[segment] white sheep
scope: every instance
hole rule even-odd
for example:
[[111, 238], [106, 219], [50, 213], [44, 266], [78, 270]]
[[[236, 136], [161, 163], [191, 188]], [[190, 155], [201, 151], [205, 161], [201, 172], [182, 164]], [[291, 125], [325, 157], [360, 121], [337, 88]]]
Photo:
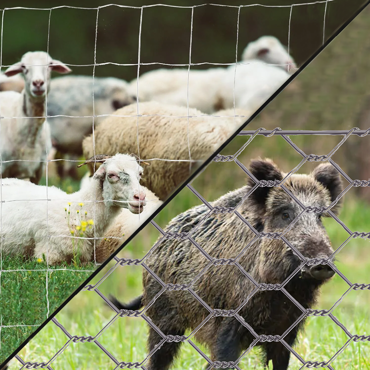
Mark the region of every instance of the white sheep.
[[[155, 194], [148, 189], [142, 186], [141, 190], [145, 193], [146, 197], [145, 198], [146, 204], [142, 213], [138, 214], [133, 214], [127, 209], [122, 209], [119, 215], [114, 220], [111, 225], [107, 230], [96, 248], [96, 263], [102, 263], [115, 251], [121, 246], [123, 242], [129, 238], [140, 226], [145, 221], [163, 204]], [[93, 181], [87, 172], [81, 181], [81, 188], [85, 187], [88, 181]]]
[[260, 60], [268, 64], [271, 64], [281, 68], [291, 73], [295, 71], [297, 67], [293, 58], [286, 49], [276, 37], [272, 36], [263, 36], [258, 39], [254, 41], [249, 43], [242, 53], [242, 61]]
[[51, 146], [50, 129], [46, 119], [46, 97], [49, 91], [51, 71], [62, 73], [70, 73], [70, 69], [60, 61], [54, 60], [45, 52], [27, 52], [22, 58], [20, 62], [11, 66], [5, 71], [5, 75], [10, 77], [21, 73], [25, 81], [25, 87], [21, 93], [10, 91], [0, 92], [0, 137], [1, 171], [2, 177], [12, 177], [29, 179], [34, 183], [38, 183], [41, 177], [44, 164]]
[[[133, 153], [148, 161], [150, 165], [146, 167], [146, 173], [142, 180], [142, 184], [157, 195], [162, 201], [182, 183], [186, 180], [195, 168], [212, 154], [250, 117], [251, 111], [237, 110], [234, 117], [234, 110], [221, 111], [214, 115], [205, 115], [195, 109], [164, 104], [153, 102], [147, 102], [139, 104], [139, 116], [137, 116], [137, 103], [120, 109], [101, 123], [95, 132], [95, 153], [104, 153], [110, 155], [117, 153]], [[94, 155], [93, 140], [92, 135], [84, 139], [83, 144], [84, 157], [88, 158]]]
[[224, 108], [227, 109], [234, 107], [234, 96], [235, 98], [235, 108], [253, 110], [259, 107], [271, 97], [287, 80], [291, 76], [283, 69], [258, 60], [252, 60], [245, 64], [239, 64], [228, 67], [222, 83], [222, 100]]
[[172, 69], [161, 68], [143, 74], [139, 79], [139, 85], [137, 89], [137, 80], [133, 80], [130, 84], [130, 91], [138, 96], [139, 101], [143, 102], [150, 101], [156, 101], [160, 103], [172, 104], [186, 107], [189, 102], [189, 107], [197, 109], [206, 114], [211, 114], [223, 108], [220, 92], [221, 81], [224, 77], [226, 70], [225, 68], [212, 68], [205, 70], [190, 70], [178, 68]]
[[[181, 68], [169, 69], [163, 68], [145, 73], [138, 80], [134, 80], [129, 84], [130, 91], [138, 96], [139, 101], [156, 101], [162, 103], [186, 106], [197, 109], [206, 114], [211, 114], [221, 109], [228, 109], [233, 107], [233, 92], [230, 88], [230, 84], [233, 83], [234, 75], [229, 73], [232, 66], [228, 68], [211, 68], [204, 70], [198, 70]], [[292, 72], [297, 68], [293, 58], [288, 53], [278, 39], [272, 36], [264, 36], [248, 44], [242, 55], [242, 61], [254, 65], [249, 68], [238, 67], [237, 78], [239, 87], [235, 90], [238, 102], [237, 107], [248, 109], [253, 105], [257, 107], [259, 102], [264, 102], [286, 79], [285, 71]], [[264, 62], [267, 68], [263, 65], [252, 63], [256, 61]], [[272, 68], [283, 69], [283, 73]]]
[[[94, 122], [95, 129], [105, 117], [103, 116], [111, 114], [118, 109], [134, 102], [136, 97], [128, 93], [128, 83], [121, 79], [110, 77], [106, 78], [87, 76], [67, 76], [53, 79], [51, 82], [51, 91], [48, 97], [48, 112], [53, 146], [57, 151], [56, 157], [60, 159], [75, 160], [82, 155], [82, 142], [84, 137], [92, 133]], [[73, 162], [57, 161], [57, 168], [60, 178], [68, 174], [75, 178], [77, 177], [76, 168]], [[94, 114], [99, 117], [91, 118]]]
[[[58, 188], [41, 186], [17, 179], [2, 179], [2, 207], [1, 222], [2, 254], [21, 255], [38, 258], [45, 258], [50, 265], [71, 261], [76, 255], [81, 262], [93, 261], [94, 257], [94, 249], [95, 241], [102, 237], [116, 216], [120, 214], [122, 208], [126, 208], [131, 212], [137, 214], [143, 211], [145, 204], [145, 194], [140, 187], [140, 180], [143, 170], [134, 157], [123, 154], [118, 154], [112, 157], [103, 156], [104, 162], [95, 173], [92, 179], [76, 193], [68, 194]], [[96, 161], [102, 156], [98, 156], [89, 161]]]

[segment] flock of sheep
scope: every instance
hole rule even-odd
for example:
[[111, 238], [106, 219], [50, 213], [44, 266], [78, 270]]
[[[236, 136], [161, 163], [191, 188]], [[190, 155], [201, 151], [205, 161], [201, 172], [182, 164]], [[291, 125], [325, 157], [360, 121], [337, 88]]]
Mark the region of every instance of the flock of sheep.
[[[66, 74], [71, 72], [70, 68], [60, 61], [52, 59], [46, 52], [27, 52], [18, 63], [11, 66], [0, 77], [0, 169], [2, 180], [1, 195], [2, 207], [0, 226], [3, 254], [20, 255], [41, 259], [50, 264], [69, 262], [77, 255], [81, 262], [103, 262], [146, 219], [155, 211], [175, 188], [185, 181], [191, 171], [214, 152], [275, 90], [285, 82], [296, 68], [293, 58], [275, 37], [265, 36], [248, 45], [243, 53], [241, 63], [224, 68], [210, 68], [206, 70], [160, 69], [148, 72], [129, 83], [117, 78], [94, 78], [90, 76], [70, 76], [51, 78], [51, 72]], [[76, 167], [83, 155], [90, 172], [81, 180], [81, 190], [70, 195], [56, 187], [38, 185], [43, 175], [48, 176], [48, 163], [57, 165], [57, 172], [60, 177], [71, 176], [77, 178]]]

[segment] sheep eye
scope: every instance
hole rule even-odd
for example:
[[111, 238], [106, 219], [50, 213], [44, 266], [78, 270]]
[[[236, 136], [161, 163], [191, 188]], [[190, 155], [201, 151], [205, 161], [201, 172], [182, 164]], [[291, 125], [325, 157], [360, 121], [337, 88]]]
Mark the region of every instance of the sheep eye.
[[282, 219], [285, 220], [289, 220], [290, 218], [290, 214], [287, 212], [283, 212], [282, 215]]
[[111, 178], [116, 177], [116, 175], [114, 174], [108, 174], [108, 177]]

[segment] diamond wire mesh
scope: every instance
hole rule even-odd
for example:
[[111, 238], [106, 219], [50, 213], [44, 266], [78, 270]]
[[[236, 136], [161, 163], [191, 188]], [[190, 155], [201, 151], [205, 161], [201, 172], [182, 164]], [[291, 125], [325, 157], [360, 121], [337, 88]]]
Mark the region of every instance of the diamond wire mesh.
[[[46, 362], [25, 362], [19, 354], [16, 358], [20, 364], [20, 369], [29, 368], [43, 368], [52, 369], [53, 363], [72, 343], [93, 343], [110, 358], [115, 369], [124, 368], [137, 368], [146, 369], [147, 362], [154, 352], [166, 343], [172, 343], [187, 342], [207, 363], [207, 369], [224, 368], [242, 369], [240, 363], [256, 344], [279, 342], [292, 353], [301, 364], [300, 369], [307, 368], [323, 368], [334, 369], [332, 362], [353, 342], [370, 342], [370, 335], [365, 335], [361, 333], [352, 333], [334, 316], [333, 311], [350, 291], [361, 291], [370, 290], [370, 284], [358, 283], [351, 282], [335, 265], [333, 261], [338, 252], [352, 239], [358, 238], [369, 239], [370, 233], [350, 230], [331, 210], [346, 193], [353, 187], [366, 187], [370, 186], [370, 180], [351, 179], [332, 158], [332, 157], [350, 136], [367, 137], [370, 133], [370, 129], [362, 130], [355, 128], [348, 130], [316, 131], [285, 131], [280, 128], [269, 130], [260, 128], [255, 131], [241, 131], [239, 136], [250, 136], [249, 140], [233, 155], [217, 155], [213, 158], [213, 162], [235, 162], [255, 183], [246, 196], [233, 208], [213, 206], [189, 183], [186, 187], [210, 210], [201, 221], [188, 232], [173, 233], [164, 231], [153, 219], [151, 223], [161, 234], [159, 239], [142, 259], [113, 258], [114, 265], [99, 280], [96, 284], [91, 284], [84, 287], [84, 291], [97, 295], [101, 300], [115, 311], [113, 318], [94, 336], [89, 335], [81, 336], [75, 335], [66, 329], [56, 318], [52, 319], [53, 324], [64, 333], [67, 339], [63, 346]], [[282, 233], [266, 233], [257, 231], [238, 211], [238, 207], [259, 187], [279, 187], [301, 206], [302, 211]], [[180, 240], [188, 240], [207, 258], [208, 262], [207, 268], [203, 270], [188, 284], [180, 284], [164, 283], [145, 263], [147, 258], [160, 242], [165, 239]], [[262, 238], [274, 240], [280, 239], [296, 253], [302, 263], [282, 284], [268, 284], [256, 282], [250, 274], [245, 271], [239, 262], [241, 255], [245, 254], [251, 245]], [[301, 162], [280, 181], [274, 181], [258, 180], [238, 159], [238, 155], [258, 136], [270, 137], [275, 136], [281, 136], [302, 158]], [[329, 310], [306, 309], [284, 288], [303, 266], [313, 266], [318, 264], [327, 264], [346, 282], [348, 288]], [[318, 207], [304, 206], [300, 200], [283, 184], [307, 162], [328, 162], [347, 180], [349, 184], [328, 207]], [[348, 237], [328, 259], [316, 258], [306, 258], [285, 236], [306, 212], [312, 212], [320, 214], [326, 212], [346, 231]], [[186, 289], [208, 312], [206, 319], [193, 331], [188, 335], [165, 335], [152, 321], [145, 313], [159, 296], [167, 291], [184, 291]], [[254, 289], [239, 308], [227, 310], [211, 308], [191, 287], [210, 266], [235, 265], [247, 279], [253, 283]], [[311, 316], [329, 317], [332, 322], [343, 330], [347, 337], [345, 344], [327, 361], [311, 361], [303, 358], [284, 340], [290, 331], [303, 320]], [[139, 311], [119, 309], [99, 290], [99, 286], [116, 270], [124, 266], [137, 266], [141, 265], [163, 288], [146, 307]], [[254, 340], [236, 361], [213, 361], [191, 340], [196, 332], [211, 319], [217, 317], [233, 317], [254, 336]], [[247, 245], [237, 257], [230, 259], [212, 257], [195, 241], [194, 234], [210, 216], [221, 213], [234, 214], [255, 234], [255, 238]], [[259, 335], [253, 328], [239, 313], [242, 308], [257, 291], [281, 291], [301, 312], [300, 317], [281, 335]], [[117, 358], [99, 342], [99, 338], [122, 317], [140, 317], [160, 335], [161, 339], [153, 351], [148, 354], [142, 361], [130, 362]], [[306, 154], [290, 139], [289, 135], [339, 135], [344, 137], [327, 155]]]
[[[50, 32], [53, 12], [61, 9], [96, 10], [93, 64], [81, 64], [65, 63], [71, 67], [78, 67], [89, 66], [93, 68], [92, 75], [94, 81], [97, 67], [108, 65], [137, 68], [137, 77], [139, 77], [141, 66], [187, 67], [188, 72], [187, 93], [189, 98], [189, 73], [191, 68], [199, 66], [236, 66], [235, 73], [238, 65], [249, 63], [238, 60], [239, 24], [241, 10], [256, 7], [276, 9], [286, 9], [289, 13], [289, 21], [287, 33], [287, 40], [288, 50], [290, 50], [291, 22], [294, 15], [293, 9], [297, 7], [308, 7], [318, 5], [323, 5], [322, 33], [323, 41], [325, 41], [326, 23], [328, 3], [335, 0], [319, 0], [319, 1], [285, 4], [268, 5], [262, 4], [237, 5], [219, 4], [204, 4], [189, 6], [182, 6], [162, 4], [155, 4], [143, 6], [130, 6], [115, 4], [109, 4], [97, 7], [59, 6], [47, 8], [27, 7], [2, 8], [0, 64], [1, 68], [6, 68], [10, 66], [3, 63], [4, 51], [4, 21], [8, 12], [15, 10], [24, 10], [45, 11], [48, 15], [48, 30], [46, 52], [50, 52]], [[189, 59], [187, 63], [141, 62], [141, 36], [144, 10], [154, 7], [166, 7], [191, 10], [191, 19], [189, 51]], [[197, 8], [205, 6], [231, 8], [238, 10], [236, 24], [237, 32], [235, 58], [234, 63], [192, 62], [193, 19]], [[97, 53], [98, 25], [100, 11], [109, 7], [116, 7], [122, 9], [135, 9], [140, 11], [140, 17], [138, 55], [138, 63], [97, 62]], [[50, 315], [49, 279], [51, 273], [57, 271], [86, 273], [95, 271], [95, 269], [85, 269], [51, 268], [47, 262], [46, 267], [35, 270], [22, 268], [3, 269], [3, 252], [1, 248], [0, 253], [0, 295], [2, 286], [1, 281], [6, 274], [17, 273], [31, 273], [35, 272], [45, 274], [45, 300], [46, 306], [45, 315], [47, 319]], [[95, 114], [95, 104], [93, 105], [93, 114], [73, 116], [63, 115], [50, 116], [46, 110], [45, 118], [49, 119], [53, 117], [78, 118], [92, 118], [93, 155], [100, 153], [95, 153], [95, 120], [99, 118], [108, 117], [110, 114]], [[188, 162], [191, 167], [192, 159], [189, 138], [189, 119], [197, 116], [190, 115], [188, 103], [188, 115], [184, 118], [188, 119], [188, 129], [187, 133], [189, 154], [189, 159], [175, 160], [168, 158], [150, 158], [145, 161]], [[0, 339], [1, 337], [1, 329], [6, 328], [38, 327], [39, 325], [32, 322], [19, 324], [3, 324], [5, 318], [1, 317], [0, 324]], [[48, 159], [46, 163], [46, 187], [49, 183], [49, 166], [61, 160], [57, 159]], [[48, 210], [49, 204], [48, 188], [46, 188], [45, 200], [47, 209], [47, 226], [49, 229], [49, 214]], [[2, 190], [3, 183], [1, 178], [0, 195], [0, 213], [1, 215], [4, 202]], [[140, 114], [139, 100], [137, 106], [137, 129], [139, 117], [150, 117], [150, 115]], [[101, 265], [95, 261], [96, 254], [96, 243], [100, 238], [94, 238], [94, 257], [95, 267]], [[49, 241], [56, 237], [73, 238], [69, 235], [49, 235]], [[139, 132], [137, 131], [138, 154], [140, 158], [140, 141]], [[63, 159], [62, 161], [75, 163], [81, 160]], [[7, 162], [0, 157], [0, 166]], [[77, 239], [90, 239], [85, 237], [73, 237]], [[0, 220], [0, 234], [2, 230], [2, 220]], [[95, 95], [93, 90], [92, 99], [94, 103]], [[10, 117], [0, 117], [0, 121]], [[124, 115], [118, 115], [118, 117], [129, 117]], [[94, 205], [94, 220], [96, 212]], [[215, 117], [223, 118], [216, 114]], [[234, 95], [234, 107], [235, 105], [235, 93]], [[138, 81], [138, 92], [139, 90], [139, 79]]]

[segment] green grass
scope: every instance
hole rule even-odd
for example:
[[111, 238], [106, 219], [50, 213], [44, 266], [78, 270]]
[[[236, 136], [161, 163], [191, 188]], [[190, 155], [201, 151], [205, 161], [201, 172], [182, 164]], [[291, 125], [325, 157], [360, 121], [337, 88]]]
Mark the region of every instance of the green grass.
[[[92, 263], [84, 265], [69, 265], [65, 264], [47, 267], [46, 262], [33, 259], [25, 259], [21, 257], [6, 256], [2, 255], [2, 272], [0, 281], [1, 299], [0, 313], [2, 329], [0, 340], [0, 362], [4, 361], [19, 345], [63, 303], [78, 286], [89, 277], [96, 266]], [[50, 177], [49, 185], [54, 185], [60, 187], [69, 193], [79, 190], [79, 182], [70, 179], [59, 181], [54, 177]], [[44, 177], [39, 184], [43, 185], [46, 181]]]
[[[113, 318], [114, 314], [94, 291], [84, 291], [74, 298], [57, 316], [58, 321], [73, 335], [82, 336], [95, 335]], [[299, 340], [294, 348], [305, 360], [316, 361], [327, 361], [345, 344], [348, 338], [341, 328], [327, 317], [310, 317], [306, 323], [304, 331], [299, 334]], [[120, 318], [99, 337], [99, 342], [120, 361], [131, 362], [140, 362], [147, 357], [146, 342], [148, 326], [142, 318]], [[370, 291], [350, 291], [333, 311], [334, 316], [353, 334], [370, 335]], [[369, 241], [356, 239], [348, 243], [338, 255], [336, 264], [342, 273], [353, 283], [370, 283], [370, 264]], [[92, 362], [97, 369], [114, 369], [114, 364], [94, 343], [72, 343], [57, 359], [51, 367], [58, 369], [68, 368], [81, 370], [90, 369]], [[99, 286], [99, 290], [105, 295], [113, 294], [123, 301], [128, 301], [142, 292], [142, 266], [125, 266], [118, 268]], [[67, 342], [67, 336], [51, 322], [21, 351], [20, 356], [26, 361], [47, 361]], [[332, 362], [335, 369], [370, 369], [370, 343], [350, 343], [350, 345]], [[368, 221], [370, 217], [370, 208], [365, 204], [348, 199], [345, 203], [341, 216], [342, 221], [352, 230], [368, 230]], [[160, 234], [152, 225], [148, 225], [142, 231], [118, 256], [128, 258], [142, 258]], [[349, 287], [337, 274], [330, 282], [323, 287], [316, 309], [330, 309]], [[181, 192], [157, 218], [158, 223], [164, 223], [174, 215], [191, 206], [198, 203], [188, 188], [186, 192]], [[202, 369], [207, 362], [187, 343], [182, 346], [180, 355], [174, 365], [173, 369]], [[335, 221], [328, 219], [325, 223], [334, 247], [337, 248], [349, 236]], [[260, 352], [257, 347], [244, 357], [240, 365], [241, 369], [249, 369], [264, 370], [260, 360]], [[292, 355], [290, 369], [297, 369], [301, 367], [300, 362]], [[94, 280], [94, 284], [113, 266], [112, 262]], [[208, 356], [208, 349], [193, 341]]]

